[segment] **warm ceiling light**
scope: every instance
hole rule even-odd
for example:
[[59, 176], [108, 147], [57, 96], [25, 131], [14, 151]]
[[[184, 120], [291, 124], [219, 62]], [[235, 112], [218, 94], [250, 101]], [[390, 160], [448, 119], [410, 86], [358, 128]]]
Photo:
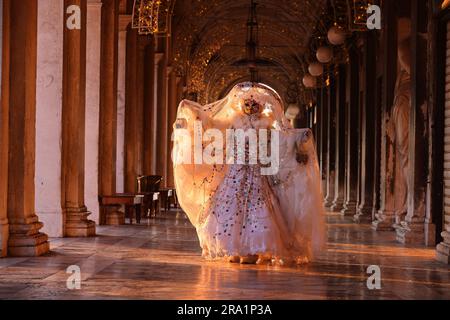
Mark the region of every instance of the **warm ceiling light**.
[[303, 77], [303, 83], [306, 88], [312, 88], [316, 87], [317, 83], [317, 79], [313, 76], [309, 74], [308, 74]]
[[327, 36], [330, 43], [334, 45], [343, 45], [346, 39], [345, 31], [341, 28], [337, 26], [334, 26], [330, 28], [330, 29]]
[[318, 61], [322, 63], [330, 63], [333, 58], [333, 53], [331, 48], [326, 46], [325, 46], [318, 48], [316, 55]]
[[323, 74], [324, 70], [322, 63], [314, 62], [310, 64], [308, 68], [309, 73], [313, 76], [320, 76]]

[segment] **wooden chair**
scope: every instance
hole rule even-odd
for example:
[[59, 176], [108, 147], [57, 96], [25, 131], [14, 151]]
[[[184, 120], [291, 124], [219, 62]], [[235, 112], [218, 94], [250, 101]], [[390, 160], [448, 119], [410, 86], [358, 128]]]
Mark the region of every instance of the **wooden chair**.
[[155, 216], [160, 213], [160, 191], [159, 193], [161, 183], [163, 180], [162, 176], [141, 176], [137, 178], [137, 187], [136, 185], [137, 194], [143, 195], [145, 196], [144, 201], [143, 208], [144, 206], [144, 212], [149, 216], [153, 215]]
[[160, 190], [162, 206], [164, 207], [165, 211], [169, 211], [173, 205], [174, 208], [178, 208], [178, 200], [176, 195], [176, 191], [174, 187], [170, 187], [168, 188], [163, 188]]
[[154, 192], [158, 192], [160, 188], [161, 183], [163, 180], [162, 176], [154, 175], [156, 176], [141, 176], [137, 178], [137, 193]]

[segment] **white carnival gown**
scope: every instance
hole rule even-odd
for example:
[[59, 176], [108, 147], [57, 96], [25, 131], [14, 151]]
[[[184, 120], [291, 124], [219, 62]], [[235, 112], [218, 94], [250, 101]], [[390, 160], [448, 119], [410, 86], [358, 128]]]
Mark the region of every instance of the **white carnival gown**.
[[[176, 126], [174, 149], [173, 155], [176, 159], [190, 154], [189, 149], [194, 149], [193, 140], [181, 139], [177, 132], [182, 127], [184, 136], [189, 133], [195, 136], [199, 131], [194, 125], [195, 121], [202, 121], [202, 130], [217, 129], [224, 133], [226, 129], [256, 129], [276, 129], [279, 134], [280, 148], [279, 170], [274, 176], [263, 175], [259, 161], [251, 165], [248, 161], [250, 153], [255, 151], [245, 143], [246, 162], [241, 164], [230, 164], [226, 161], [222, 164], [179, 163], [175, 160], [174, 169], [177, 192], [181, 206], [187, 214], [197, 231], [204, 258], [212, 259], [225, 258], [236, 256], [255, 256], [276, 261], [294, 260], [299, 261], [311, 260], [314, 254], [322, 248], [324, 241], [324, 212], [320, 190], [320, 177], [311, 132], [307, 130], [291, 129], [284, 115], [281, 100], [276, 93], [264, 85], [252, 83], [245, 83], [236, 86], [225, 99], [204, 107], [189, 101], [184, 101], [180, 104]], [[250, 98], [271, 111], [265, 114], [260, 113], [248, 114], [242, 111], [242, 101], [246, 101]], [[298, 163], [296, 158], [300, 151], [309, 158], [306, 164]]]

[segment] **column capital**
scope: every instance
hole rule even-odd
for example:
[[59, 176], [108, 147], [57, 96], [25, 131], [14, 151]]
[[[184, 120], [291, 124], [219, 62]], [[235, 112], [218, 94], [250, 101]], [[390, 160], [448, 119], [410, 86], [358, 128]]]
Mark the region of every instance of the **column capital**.
[[120, 16], [119, 14], [119, 31], [127, 31], [128, 25], [131, 23], [132, 17], [131, 15], [125, 15], [121, 14]]
[[155, 63], [155, 65], [159, 64], [163, 59], [164, 57], [164, 53], [160, 52], [156, 52], [154, 55]]

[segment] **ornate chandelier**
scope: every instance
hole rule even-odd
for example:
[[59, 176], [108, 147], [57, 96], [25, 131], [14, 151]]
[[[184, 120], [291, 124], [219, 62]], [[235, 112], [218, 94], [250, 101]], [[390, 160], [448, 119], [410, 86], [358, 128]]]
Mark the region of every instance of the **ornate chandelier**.
[[353, 31], [365, 31], [367, 30], [366, 25], [367, 27], [367, 18], [368, 20], [367, 10], [369, 6], [369, 1], [363, 0], [353, 0], [353, 4], [349, 5], [351, 19], [349, 28]]
[[132, 18], [132, 28], [138, 30], [139, 35], [160, 34], [164, 34], [169, 32], [170, 17], [172, 12], [174, 1], [168, 0], [134, 0], [134, 4]]
[[334, 25], [342, 29], [346, 29], [351, 32], [367, 31], [367, 21], [368, 17], [367, 10], [369, 6], [371, 1], [367, 0], [333, 0], [330, 2], [333, 10], [334, 16]]

